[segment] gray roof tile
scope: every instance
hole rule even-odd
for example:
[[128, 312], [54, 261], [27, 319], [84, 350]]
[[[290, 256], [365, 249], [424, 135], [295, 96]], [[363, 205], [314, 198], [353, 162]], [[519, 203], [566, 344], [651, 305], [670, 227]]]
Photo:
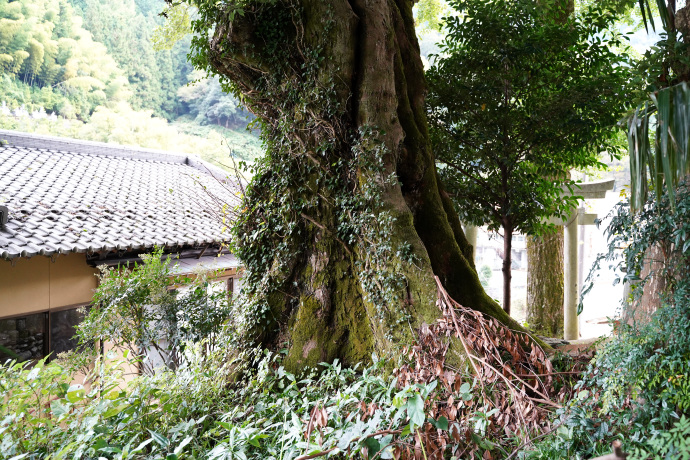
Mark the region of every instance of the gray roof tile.
[[9, 207], [9, 219], [5, 228], [0, 230], [0, 258], [28, 257], [39, 254], [149, 248], [155, 245], [190, 245], [224, 241], [229, 237], [218, 217], [220, 203], [234, 201], [235, 195], [224, 172], [196, 158], [185, 155], [0, 130], [0, 138], [8, 141], [9, 145], [0, 145], [0, 204]]

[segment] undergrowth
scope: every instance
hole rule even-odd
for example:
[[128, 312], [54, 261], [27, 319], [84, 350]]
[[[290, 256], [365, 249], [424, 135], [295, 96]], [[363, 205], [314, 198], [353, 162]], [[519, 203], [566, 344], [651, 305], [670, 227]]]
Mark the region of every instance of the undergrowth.
[[[84, 351], [60, 357], [53, 362], [23, 363], [9, 362], [0, 367], [0, 389], [5, 396], [0, 407], [0, 458], [35, 459], [281, 459], [306, 460], [310, 458], [420, 459], [502, 458], [514, 454], [532, 437], [548, 427], [549, 406], [556, 406], [555, 380], [544, 352], [524, 336], [452, 301], [439, 284], [439, 306], [443, 314], [436, 323], [421, 328], [418, 343], [398, 357], [372, 358], [373, 366], [345, 368], [336, 360], [296, 376], [283, 367], [284, 354], [265, 350], [232, 348], [233, 334], [230, 326], [180, 348], [176, 365], [162, 365], [123, 384], [125, 370], [146, 365], [146, 354], [124, 353], [124, 361], [117, 361], [112, 351], [105, 357], [98, 355], [80, 385], [72, 380], [93, 356]], [[462, 342], [466, 360], [446, 360], [450, 336]], [[161, 264], [148, 261], [149, 272], [126, 274], [125, 286], [140, 281]], [[132, 309], [123, 308], [102, 312], [124, 321]], [[128, 298], [129, 306], [148, 301], [148, 293]], [[99, 289], [111, 292], [105, 283]]]
[[[576, 395], [556, 416], [554, 433], [540, 440], [533, 449], [522, 454], [523, 458], [540, 459], [576, 458], [585, 459], [611, 452], [611, 441], [620, 440], [630, 459], [690, 459], [690, 279], [688, 271], [690, 259], [690, 190], [682, 183], [676, 193], [677, 203], [673, 212], [667, 195], [652, 200], [638, 213], [631, 212], [628, 203], [620, 203], [614, 211], [608, 228], [609, 252], [599, 257], [595, 269], [604, 261], [611, 263], [609, 269], [617, 268], [626, 273], [625, 281], [631, 284], [633, 293], [623, 310], [622, 323], [613, 337], [601, 346], [581, 381], [575, 387]], [[660, 301], [660, 306], [645, 319], [638, 312], [645, 309], [640, 304], [643, 292]], [[650, 292], [648, 281], [654, 277], [663, 279], [661, 292]], [[651, 270], [648, 264], [653, 253], [657, 263]]]
[[[199, 354], [175, 372], [164, 369], [152, 376], [137, 377], [122, 389], [123, 362], [109, 360], [97, 362], [86, 386], [70, 383], [73, 370], [66, 361], [40, 362], [33, 366], [9, 362], [0, 367], [0, 386], [6, 397], [0, 408], [0, 457], [10, 459], [61, 459], [65, 458], [160, 459], [173, 460], [187, 458], [224, 459], [304, 459], [311, 455], [336, 458], [458, 458], [450, 447], [444, 456], [426, 449], [429, 444], [419, 442], [428, 433], [459, 433], [458, 424], [443, 417], [432, 419], [426, 416], [429, 407], [439, 404], [438, 382], [400, 386], [397, 379], [384, 372], [384, 360], [377, 360], [368, 368], [344, 368], [337, 361], [300, 377], [287, 372], [281, 365], [282, 356], [265, 351], [255, 351], [228, 361], [224, 352], [211, 356]], [[480, 446], [475, 452], [477, 459], [494, 447], [483, 435], [493, 416], [476, 409], [467, 420], [471, 425], [467, 440]], [[477, 403], [477, 382], [470, 378], [457, 388], [455, 396], [467, 408]], [[457, 442], [456, 448], [468, 442]]]

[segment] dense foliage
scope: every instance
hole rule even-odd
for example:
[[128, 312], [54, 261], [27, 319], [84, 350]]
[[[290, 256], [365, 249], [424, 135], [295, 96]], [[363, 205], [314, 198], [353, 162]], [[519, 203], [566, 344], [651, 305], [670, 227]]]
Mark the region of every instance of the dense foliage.
[[83, 29], [78, 19], [74, 16], [72, 8], [66, 0], [17, 1], [13, 2], [3, 0], [0, 4], [0, 61], [3, 72], [3, 83], [0, 87], [0, 99], [27, 105], [42, 105], [46, 110], [70, 117], [79, 116], [86, 117], [98, 106], [110, 101], [115, 102], [128, 99], [131, 90], [126, 77], [102, 44], [94, 41], [89, 33]]
[[[361, 458], [406, 459], [483, 458], [515, 454], [531, 435], [542, 428], [549, 411], [542, 398], [563, 387], [560, 378], [538, 378], [552, 369], [539, 348], [524, 350], [519, 346], [524, 337], [453, 302], [442, 290], [444, 318], [420, 331], [420, 343], [403, 355], [382, 359], [372, 355], [373, 366], [345, 368], [337, 360], [293, 376], [283, 366], [283, 353], [235, 348], [233, 320], [224, 306], [227, 300], [206, 290], [206, 279], [186, 280], [170, 276], [170, 265], [159, 252], [129, 273], [106, 270], [96, 294], [97, 303], [79, 328], [83, 351], [63, 354], [49, 364], [8, 362], [0, 366], [0, 389], [12, 395], [0, 404], [0, 454], [3, 458], [166, 459], [198, 458], [215, 459], [254, 459]], [[473, 362], [461, 368], [445, 367], [447, 334], [463, 335], [464, 346]], [[112, 348], [104, 354], [89, 351], [98, 340], [117, 344], [132, 353]], [[164, 358], [157, 363], [150, 362], [140, 350], [153, 348]], [[176, 283], [191, 282], [191, 288], [184, 296], [168, 289]], [[126, 376], [127, 371], [144, 366], [144, 375]], [[501, 375], [496, 368], [514, 369], [513, 374]], [[491, 338], [504, 337], [499, 344]]]
[[219, 79], [215, 76], [206, 78], [204, 72], [194, 71], [191, 75], [193, 82], [177, 91], [181, 101], [187, 103], [190, 115], [194, 116], [197, 123], [204, 124], [213, 123], [226, 128], [241, 127], [247, 124], [249, 117], [237, 98], [222, 89]]
[[[323, 458], [359, 457], [364, 458], [398, 458], [405, 449], [421, 455], [420, 430], [446, 432], [451, 428], [447, 419], [426, 420], [424, 408], [433, 403], [435, 385], [411, 385], [401, 389], [381, 371], [382, 362], [358, 371], [344, 368], [339, 364], [325, 365], [323, 371], [298, 378], [282, 368], [280, 356], [255, 354], [247, 358], [256, 368], [247, 370], [240, 382], [231, 382], [238, 369], [236, 363], [226, 362], [227, 356], [223, 354], [196, 360], [175, 373], [162, 371], [153, 376], [135, 378], [125, 389], [117, 387], [122, 373], [120, 361], [96, 362], [97, 372], [87, 387], [70, 382], [70, 368], [58, 363], [39, 363], [32, 369], [11, 362], [0, 367], [0, 387], [5, 391], [12, 388], [13, 399], [0, 406], [0, 455], [4, 458], [160, 459], [173, 460], [188, 458], [223, 459], [293, 459], [324, 451]], [[476, 394], [470, 380], [457, 393], [459, 400], [470, 406]], [[490, 416], [476, 412], [473, 424], [480, 439]], [[483, 443], [482, 452], [493, 448], [489, 441]], [[434, 451], [426, 451], [427, 458], [439, 458]]]
[[632, 195], [631, 202], [633, 209], [640, 209], [646, 202], [650, 184], [658, 197], [662, 195], [665, 183], [673, 205], [675, 188], [690, 172], [690, 89], [688, 85], [690, 78], [690, 5], [677, 4], [675, 0], [640, 0], [639, 5], [647, 28], [654, 28], [654, 17], [650, 5], [656, 7], [654, 12], [660, 20], [663, 29], [659, 31], [660, 39], [646, 52], [637, 69], [637, 87], [632, 95], [635, 103], [639, 104], [636, 110], [628, 116], [627, 125], [630, 158]]
[[[575, 181], [570, 179], [570, 170], [600, 165], [600, 155], [605, 152], [614, 157], [619, 149], [616, 124], [625, 110], [628, 69], [627, 57], [614, 51], [623, 38], [613, 31], [616, 13], [596, 6], [563, 20], [555, 20], [569, 2], [556, 2], [549, 10], [533, 0], [457, 0], [449, 3], [463, 15], [445, 18], [446, 36], [427, 76], [429, 83], [427, 103], [433, 146], [443, 183], [451, 195], [463, 221], [478, 226], [487, 225], [491, 231], [503, 230], [505, 243], [504, 274], [509, 285], [511, 238], [514, 230], [535, 236], [543, 232], [549, 217], [566, 218], [577, 203], [576, 196], [563, 196], [564, 188], [572, 191]], [[504, 308], [510, 309], [509, 298], [504, 300]]]
[[108, 55], [114, 59], [128, 80], [132, 93], [129, 101], [134, 110], [152, 110], [156, 115], [170, 120], [186, 112], [185, 104], [177, 98], [177, 90], [187, 83], [191, 67], [186, 58], [189, 45], [189, 39], [181, 41], [170, 50], [154, 51], [151, 40], [152, 31], [164, 20], [159, 15], [165, 3], [161, 0], [128, 0], [115, 2], [100, 0], [69, 0], [74, 9], [75, 16], [83, 18], [83, 27], [90, 32], [94, 41], [105, 45]]
[[555, 216], [564, 217], [576, 199], [561, 196], [562, 189], [576, 184], [569, 177], [569, 170], [599, 165], [600, 154], [618, 155], [620, 148], [616, 125], [626, 106], [627, 56], [614, 51], [623, 38], [611, 30], [617, 17], [612, 12], [594, 7], [563, 22], [557, 21], [535, 1], [469, 1], [451, 1], [452, 6], [466, 15], [446, 17], [446, 37], [427, 75], [430, 88], [427, 104], [435, 152], [446, 188], [453, 194], [463, 221], [497, 230], [508, 228], [530, 234], [537, 234], [544, 230], [544, 218]]
[[[688, 272], [690, 257], [690, 191], [684, 183], [676, 192], [676, 213], [672, 213], [669, 195], [650, 200], [639, 213], [631, 212], [628, 202], [618, 204], [607, 230], [610, 250], [597, 263], [607, 262], [609, 270], [624, 269], [626, 281], [634, 284], [632, 306], [625, 307], [624, 323], [618, 326], [617, 334], [603, 344], [578, 387], [580, 393], [560, 415], [561, 426], [553, 437], [542, 443], [531, 458], [556, 458], [565, 451], [569, 457], [587, 458], [607, 451], [611, 440], [620, 438], [632, 458], [686, 458], [690, 453], [690, 336], [690, 286]], [[664, 279], [664, 290], [652, 294], [662, 300], [662, 306], [648, 318], [635, 310], [644, 286], [655, 277]], [[650, 250], [655, 246], [666, 254], [665, 262], [643, 276], [643, 267], [649, 264]]]
[[[217, 164], [231, 166], [230, 151], [239, 159], [252, 160], [261, 154], [261, 144], [257, 137], [243, 131], [250, 117], [233, 96], [223, 93], [217, 80], [193, 70], [187, 59], [191, 39], [184, 36], [168, 50], [154, 51], [151, 35], [162, 20], [158, 15], [164, 7], [164, 0], [148, 0], [108, 2], [100, 0], [24, 0], [12, 2], [0, 0], [0, 127], [93, 140], [196, 153]], [[214, 125], [211, 131], [203, 125]]]

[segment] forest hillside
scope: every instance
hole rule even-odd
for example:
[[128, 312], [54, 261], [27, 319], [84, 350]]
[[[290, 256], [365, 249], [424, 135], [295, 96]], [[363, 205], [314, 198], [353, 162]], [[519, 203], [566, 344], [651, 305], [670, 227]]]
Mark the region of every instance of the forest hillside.
[[198, 154], [205, 159], [221, 165], [231, 164], [230, 153], [239, 160], [252, 160], [262, 152], [261, 144], [257, 136], [245, 130], [252, 117], [234, 97], [223, 92], [217, 79], [193, 70], [187, 59], [190, 43], [188, 36], [169, 50], [155, 51], [151, 39], [153, 31], [164, 20], [159, 15], [164, 6], [164, 0], [125, 0], [114, 2], [102, 0], [0, 0], [0, 128], [10, 129]]

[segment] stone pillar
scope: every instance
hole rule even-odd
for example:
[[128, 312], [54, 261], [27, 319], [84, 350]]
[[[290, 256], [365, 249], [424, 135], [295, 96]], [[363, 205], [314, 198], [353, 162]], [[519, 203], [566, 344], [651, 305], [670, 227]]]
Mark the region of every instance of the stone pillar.
[[578, 231], [579, 209], [573, 209], [566, 224], [564, 239], [564, 281], [565, 285], [564, 292], [564, 339], [569, 340], [575, 340], [579, 339], [579, 321], [577, 313], [578, 293]]
[[468, 242], [472, 247], [473, 251], [472, 254], [476, 261], [476, 255], [477, 235], [478, 227], [473, 226], [469, 224], [466, 224], [464, 229], [466, 238]]

